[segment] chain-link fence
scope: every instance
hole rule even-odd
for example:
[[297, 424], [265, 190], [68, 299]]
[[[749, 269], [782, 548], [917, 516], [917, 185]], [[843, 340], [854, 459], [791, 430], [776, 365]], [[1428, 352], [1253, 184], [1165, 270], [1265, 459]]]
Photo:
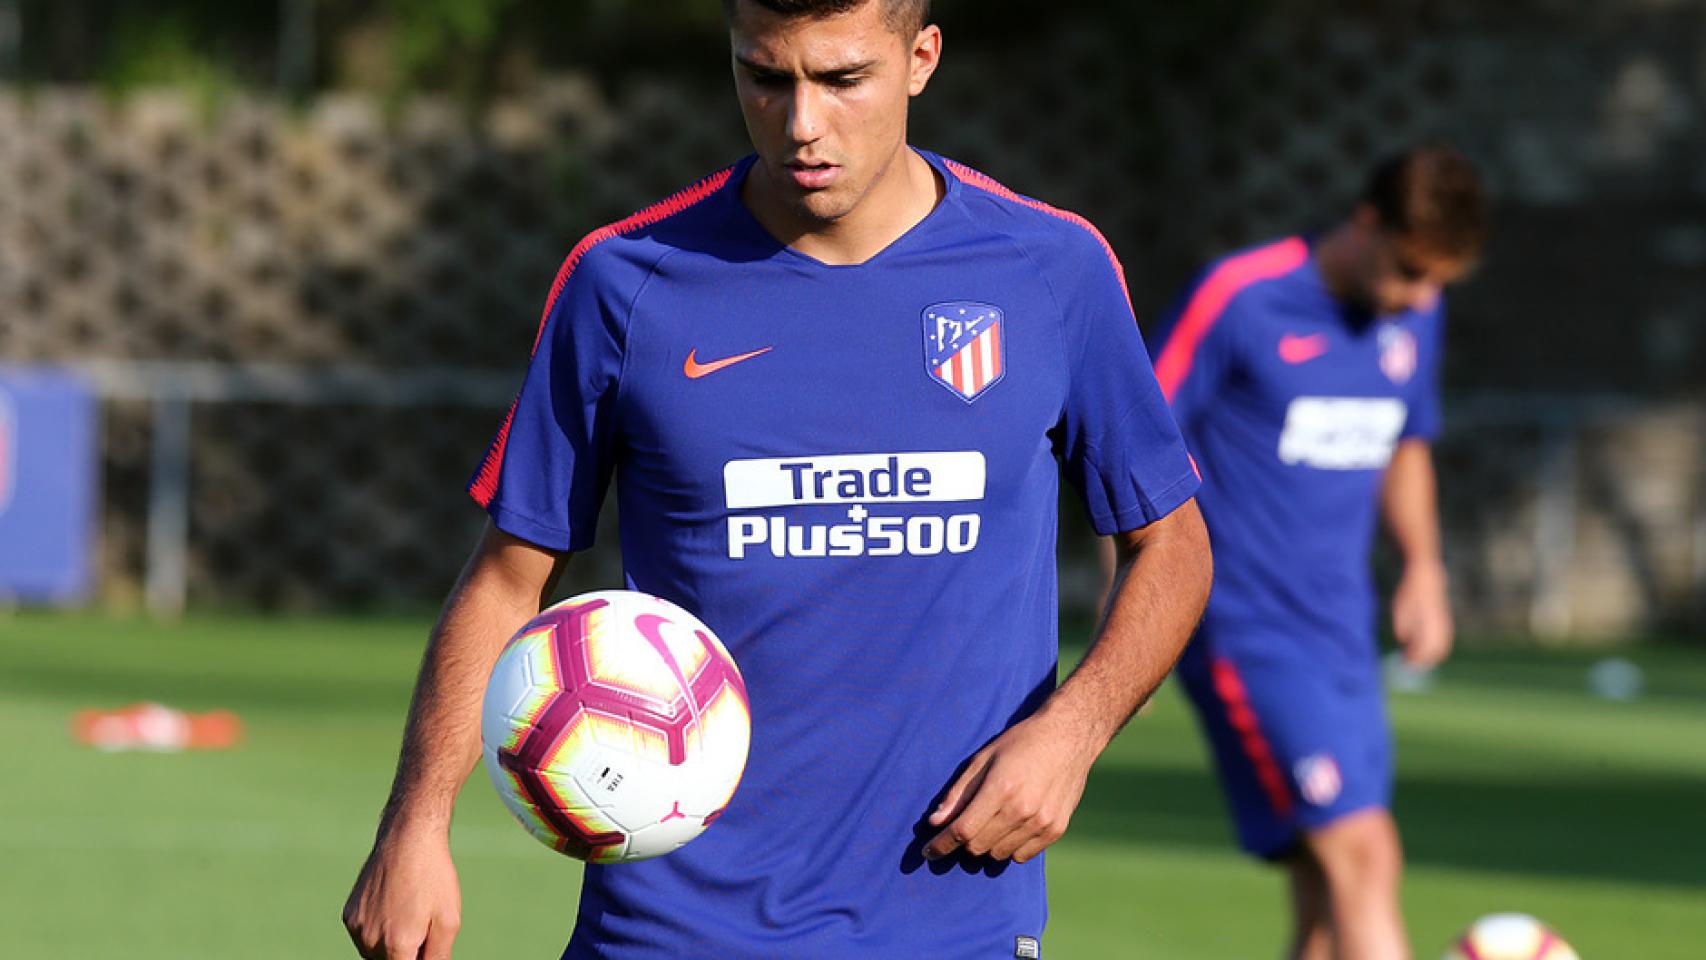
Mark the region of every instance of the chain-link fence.
[[[443, 592], [480, 524], [459, 493], [520, 374], [542, 299], [560, 258], [581, 234], [733, 160], [748, 148], [725, 78], [599, 85], [567, 77], [472, 116], [430, 99], [388, 110], [366, 97], [327, 97], [301, 108], [249, 98], [207, 112], [186, 95], [141, 95], [116, 103], [77, 89], [0, 93], [0, 356], [13, 361], [90, 363], [106, 394], [102, 583], [109, 599], [161, 590], [162, 537], [181, 530], [189, 602], [309, 606], [429, 601]], [[1706, 3], [1679, 2], [1610, 23], [1584, 14], [1531, 22], [1465, 14], [1417, 33], [1372, 22], [1254, 20], [1210, 45], [1170, 24], [1051, 23], [1019, 48], [954, 49], [913, 117], [913, 140], [978, 166], [1017, 189], [1091, 216], [1125, 259], [1140, 315], [1150, 316], [1206, 255], [1335, 217], [1380, 153], [1429, 136], [1455, 140], [1484, 164], [1499, 196], [1497, 238], [1485, 269], [1453, 299], [1450, 381], [1458, 421], [1441, 451], [1452, 564], [1467, 623], [1562, 633], [1698, 622], [1706, 550], [1699, 400], [1706, 370], [1706, 179], [1701, 173]], [[1068, 549], [1066, 596], [1086, 597], [1095, 578]], [[615, 559], [603, 552], [583, 566], [585, 582], [611, 582]], [[177, 516], [160, 484], [175, 468], [188, 486]], [[1488, 391], [1524, 392], [1523, 404], [1474, 398]], [[225, 366], [135, 368], [136, 361]], [[441, 395], [408, 393], [419, 382], [439, 383]], [[172, 387], [189, 370], [201, 389]]]

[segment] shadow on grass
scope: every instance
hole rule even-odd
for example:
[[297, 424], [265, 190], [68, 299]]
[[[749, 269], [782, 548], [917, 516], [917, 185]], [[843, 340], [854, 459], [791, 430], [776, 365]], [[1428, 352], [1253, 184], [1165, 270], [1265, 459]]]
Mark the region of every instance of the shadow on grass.
[[[1530, 780], [1491, 781], [1441, 778], [1400, 778], [1395, 808], [1411, 864], [1562, 878], [1575, 878], [1697, 888], [1706, 883], [1706, 835], [1698, 821], [1706, 805], [1706, 780], [1613, 772], [1598, 777], [1547, 772]], [[1112, 766], [1096, 769], [1070, 831], [1077, 841], [1210, 847], [1229, 851], [1233, 844], [1218, 786], [1206, 771]]]

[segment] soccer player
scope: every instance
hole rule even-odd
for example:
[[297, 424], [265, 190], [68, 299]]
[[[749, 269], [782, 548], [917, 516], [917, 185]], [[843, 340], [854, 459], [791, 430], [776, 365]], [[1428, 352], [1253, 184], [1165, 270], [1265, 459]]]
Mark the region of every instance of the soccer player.
[[[637, 214], [590, 234], [569, 255], [550, 294], [521, 392], [470, 488], [492, 519], [428, 643], [395, 781], [372, 852], [345, 907], [345, 922], [364, 957], [447, 957], [460, 917], [447, 833], [454, 797], [476, 760], [482, 685], [506, 638], [540, 608], [567, 556], [589, 547], [608, 479], [615, 475], [627, 585], [683, 604], [720, 634], [743, 670], [753, 711], [751, 759], [730, 805], [705, 834], [671, 855], [642, 863], [587, 867], [568, 958], [1002, 958], [1037, 956], [1047, 908], [1041, 851], [1063, 833], [1096, 756], [1170, 668], [1200, 615], [1210, 579], [1207, 537], [1193, 499], [1198, 481], [1150, 367], [1115, 257], [1086, 220], [1019, 196], [965, 166], [907, 146], [907, 106], [937, 69], [943, 41], [922, 0], [733, 0], [728, 7], [735, 86], [756, 154]], [[1081, 665], [1056, 689], [1055, 501], [1061, 472], [1079, 489], [1097, 530], [1118, 536], [1121, 564], [1112, 612]]]
[[1379, 164], [1349, 218], [1316, 237], [1293, 236], [1225, 257], [1202, 273], [1158, 331], [1154, 371], [1204, 476], [1200, 498], [1217, 562], [1215, 589], [1200, 629], [1178, 668], [1211, 746], [1241, 844], [1250, 853], [1287, 864], [1296, 927], [1292, 956], [1385, 960], [1408, 955], [1398, 898], [1402, 851], [1389, 807], [1393, 770], [1374, 634], [1376, 607], [1369, 556], [1377, 515], [1383, 516], [1404, 564], [1392, 603], [1393, 632], [1410, 664], [1428, 668], [1448, 656], [1453, 632], [1441, 554], [1430, 443], [1440, 424], [1437, 381], [1442, 341], [1442, 288], [1463, 276], [1478, 257], [1486, 222], [1482, 190], [1471, 164], [1449, 149], [1426, 146]]

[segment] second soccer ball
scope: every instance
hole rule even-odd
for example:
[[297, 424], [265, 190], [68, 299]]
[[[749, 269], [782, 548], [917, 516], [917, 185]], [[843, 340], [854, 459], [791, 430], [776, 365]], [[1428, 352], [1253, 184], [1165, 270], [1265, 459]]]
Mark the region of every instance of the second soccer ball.
[[1562, 938], [1536, 918], [1524, 914], [1504, 913], [1485, 916], [1475, 921], [1444, 956], [1443, 960], [1578, 960], [1578, 955]]

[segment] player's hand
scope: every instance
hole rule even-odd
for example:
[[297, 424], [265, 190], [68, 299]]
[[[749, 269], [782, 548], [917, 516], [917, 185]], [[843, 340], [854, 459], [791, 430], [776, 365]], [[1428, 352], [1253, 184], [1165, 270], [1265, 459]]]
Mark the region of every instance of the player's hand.
[[1413, 667], [1424, 669], [1435, 667], [1448, 656], [1453, 644], [1454, 628], [1447, 589], [1447, 579], [1443, 566], [1438, 564], [1412, 565], [1407, 567], [1395, 590], [1392, 606], [1393, 630], [1406, 662]]
[[1028, 861], [1062, 836], [1082, 796], [1097, 749], [1081, 733], [1066, 729], [1057, 721], [1035, 716], [1015, 725], [974, 755], [928, 820], [942, 830], [924, 846], [924, 855], [933, 860], [959, 849], [1000, 860]]
[[446, 837], [442, 832], [410, 834], [384, 831], [361, 871], [343, 910], [343, 921], [361, 957], [367, 960], [448, 960], [460, 922], [459, 884]]

